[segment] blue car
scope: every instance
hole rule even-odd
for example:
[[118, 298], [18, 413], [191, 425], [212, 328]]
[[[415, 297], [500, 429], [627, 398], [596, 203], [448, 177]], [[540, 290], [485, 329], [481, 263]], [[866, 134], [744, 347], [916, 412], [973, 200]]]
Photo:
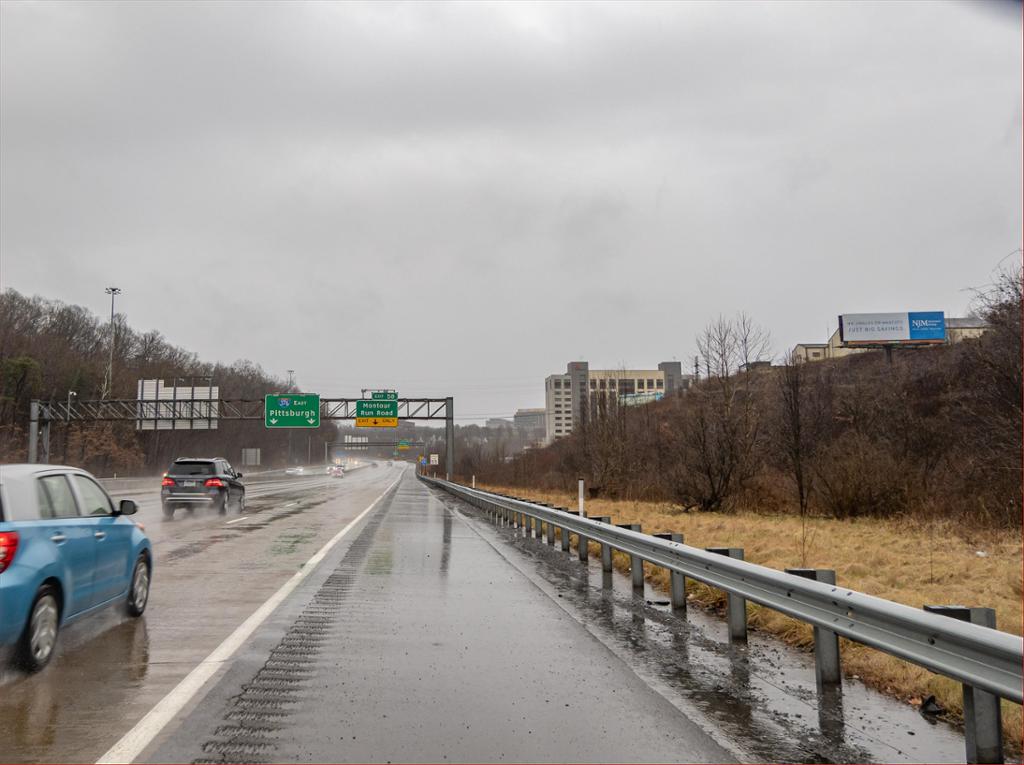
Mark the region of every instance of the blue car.
[[114, 605], [125, 608], [129, 616], [141, 616], [147, 604], [152, 571], [152, 547], [141, 526], [129, 518], [137, 509], [134, 501], [125, 499], [116, 505], [92, 475], [78, 468], [50, 465], [0, 465], [0, 652], [30, 671], [41, 669], [52, 658], [60, 627]]

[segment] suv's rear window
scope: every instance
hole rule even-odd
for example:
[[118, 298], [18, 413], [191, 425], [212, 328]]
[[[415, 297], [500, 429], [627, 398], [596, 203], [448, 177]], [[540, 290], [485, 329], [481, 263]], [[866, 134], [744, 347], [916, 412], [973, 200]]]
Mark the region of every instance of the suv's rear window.
[[191, 475], [195, 476], [216, 475], [216, 470], [215, 463], [205, 461], [201, 462], [198, 461], [194, 462], [177, 462], [173, 463], [168, 471], [169, 475]]

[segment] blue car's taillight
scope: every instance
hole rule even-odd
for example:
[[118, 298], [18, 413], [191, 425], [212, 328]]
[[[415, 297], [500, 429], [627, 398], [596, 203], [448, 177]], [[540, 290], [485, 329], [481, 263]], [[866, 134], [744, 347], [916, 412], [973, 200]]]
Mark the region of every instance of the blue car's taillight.
[[9, 567], [13, 561], [19, 545], [19, 536], [17, 532], [0, 532], [0, 574]]

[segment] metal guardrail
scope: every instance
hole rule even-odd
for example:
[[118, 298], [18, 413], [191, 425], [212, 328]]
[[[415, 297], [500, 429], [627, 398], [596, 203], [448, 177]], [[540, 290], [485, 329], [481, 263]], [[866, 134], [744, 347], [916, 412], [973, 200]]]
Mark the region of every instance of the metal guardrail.
[[[527, 524], [533, 519], [601, 544], [698, 581], [908, 661], [965, 684], [965, 699], [970, 689], [984, 691], [1020, 704], [1024, 699], [1024, 639], [1011, 634], [879, 598], [836, 585], [821, 582], [736, 559], [718, 551], [711, 552], [584, 517], [568, 511], [476, 489], [421, 475], [421, 480], [438, 487], [482, 509], [522, 514]], [[968, 749], [972, 747], [972, 732], [968, 731]], [[564, 538], [563, 550], [569, 549]]]

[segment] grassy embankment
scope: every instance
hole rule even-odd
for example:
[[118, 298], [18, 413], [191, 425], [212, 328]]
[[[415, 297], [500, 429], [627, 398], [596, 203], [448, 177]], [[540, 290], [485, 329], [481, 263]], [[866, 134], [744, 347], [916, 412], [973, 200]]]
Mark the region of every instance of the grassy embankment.
[[[801, 523], [798, 517], [748, 513], [726, 514], [679, 513], [664, 503], [587, 500], [587, 514], [611, 516], [613, 523], [642, 523], [644, 532], [683, 532], [687, 544], [697, 547], [723, 546], [743, 547], [747, 561], [778, 569], [793, 567], [834, 568], [838, 583], [855, 590], [915, 607], [927, 604], [957, 604], [995, 608], [999, 630], [1022, 635], [1022, 548], [1020, 535], [1014, 532], [968, 532], [953, 525], [918, 521], [861, 519], [852, 521], [812, 518], [807, 520], [806, 559], [801, 557]], [[844, 674], [858, 677], [872, 687], [916, 705], [932, 694], [952, 719], [962, 718], [961, 686], [956, 682], [880, 652], [842, 639], [840, 644]], [[813, 644], [811, 627], [771, 610], [748, 604], [749, 626], [777, 635], [788, 643], [809, 650]], [[1023, 732], [1021, 706], [1003, 701], [1004, 740], [1010, 751], [1020, 752]], [[576, 507], [576, 496], [518, 488], [480, 487], [563, 506]], [[688, 597], [707, 607], [724, 607], [725, 594], [694, 581], [688, 581]], [[667, 571], [645, 563], [645, 579], [667, 592], [670, 585]], [[623, 572], [629, 570], [629, 557], [615, 552], [614, 565]]]

